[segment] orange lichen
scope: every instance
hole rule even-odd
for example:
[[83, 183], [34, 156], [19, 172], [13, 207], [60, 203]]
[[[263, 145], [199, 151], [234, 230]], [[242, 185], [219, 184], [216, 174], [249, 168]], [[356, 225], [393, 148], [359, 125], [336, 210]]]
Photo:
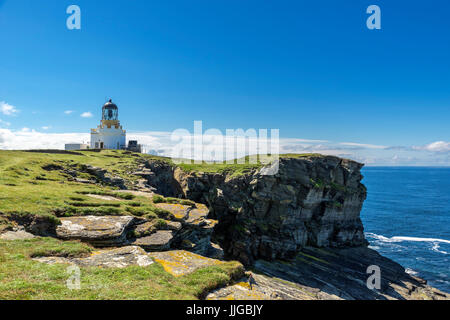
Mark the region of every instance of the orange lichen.
[[243, 287], [249, 290], [253, 290], [252, 289], [249, 283], [247, 282], [240, 282], [235, 285]]
[[226, 262], [205, 257], [187, 251], [181, 250], [173, 250], [175, 251], [163, 252], [154, 252], [150, 254], [156, 261], [162, 265], [165, 271], [177, 277], [185, 274], [190, 273], [200, 268], [217, 265], [222, 265], [226, 263]]

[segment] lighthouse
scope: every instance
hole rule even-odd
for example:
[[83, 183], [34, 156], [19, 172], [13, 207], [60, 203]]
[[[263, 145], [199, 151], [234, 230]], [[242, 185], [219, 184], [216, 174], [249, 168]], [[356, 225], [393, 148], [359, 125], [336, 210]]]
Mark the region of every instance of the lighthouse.
[[111, 101], [113, 100], [109, 100], [102, 108], [102, 119], [100, 125], [96, 128], [91, 130], [91, 138], [90, 145], [91, 149], [126, 149], [126, 131], [122, 127], [118, 119], [118, 106]]

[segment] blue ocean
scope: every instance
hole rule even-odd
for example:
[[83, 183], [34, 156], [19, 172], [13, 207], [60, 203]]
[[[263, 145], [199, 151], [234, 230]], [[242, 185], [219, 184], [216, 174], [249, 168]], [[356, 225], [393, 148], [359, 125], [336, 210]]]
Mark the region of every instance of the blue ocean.
[[400, 167], [364, 167], [362, 171], [364, 178], [362, 182], [367, 186], [368, 194], [361, 215], [367, 239], [370, 243], [370, 247], [376, 250], [381, 254], [399, 263], [406, 268], [408, 273], [418, 276], [427, 280], [429, 284], [446, 292], [450, 292], [450, 168]]

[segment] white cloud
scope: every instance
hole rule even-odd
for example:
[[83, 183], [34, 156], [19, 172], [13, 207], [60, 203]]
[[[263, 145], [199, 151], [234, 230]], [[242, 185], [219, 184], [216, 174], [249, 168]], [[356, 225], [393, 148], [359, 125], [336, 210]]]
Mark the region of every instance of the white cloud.
[[413, 147], [413, 149], [418, 150], [423, 150], [432, 152], [436, 152], [441, 153], [450, 152], [450, 142], [441, 141], [437, 141], [426, 145], [424, 146], [417, 146]]
[[24, 128], [18, 131], [15, 131], [7, 129], [0, 129], [0, 149], [17, 150], [40, 149], [64, 149], [64, 145], [67, 143], [89, 141], [89, 133], [45, 133], [27, 128]]
[[0, 101], [0, 112], [4, 114], [9, 116], [18, 113], [18, 112], [17, 108], [3, 101]]
[[93, 114], [90, 112], [83, 112], [80, 116], [84, 118], [89, 118], [93, 117]]
[[313, 140], [307, 139], [289, 138], [284, 138], [283, 140], [290, 143], [328, 143], [331, 141], [325, 140]]
[[[397, 149], [366, 148], [352, 145], [348, 146], [340, 143], [308, 143], [301, 139], [280, 138], [280, 153], [318, 153], [352, 159], [370, 165], [401, 165], [450, 166], [450, 143], [439, 141], [420, 147], [408, 147]], [[0, 127], [0, 149], [64, 149], [64, 143], [82, 143], [90, 140], [90, 133], [57, 133], [39, 132], [26, 127], [16, 131]], [[172, 132], [163, 132], [150, 131], [146, 132], [127, 132], [127, 140], [138, 140], [147, 152], [163, 156], [172, 156], [173, 147], [180, 142], [171, 140]], [[221, 139], [213, 134], [206, 137], [210, 140], [208, 145], [214, 147], [222, 144]]]
[[63, 112], [67, 115], [73, 114], [71, 113], [75, 112], [72, 110], [67, 110]]
[[41, 128], [44, 130], [48, 130], [52, 127], [50, 126], [42, 126]]
[[349, 142], [343, 142], [338, 144], [345, 146], [362, 148], [373, 149], [384, 149], [388, 147], [386, 146], [379, 145], [367, 144], [357, 143]]
[[0, 126], [7, 126], [7, 127], [11, 125], [11, 123], [3, 120], [1, 118], [0, 120]]

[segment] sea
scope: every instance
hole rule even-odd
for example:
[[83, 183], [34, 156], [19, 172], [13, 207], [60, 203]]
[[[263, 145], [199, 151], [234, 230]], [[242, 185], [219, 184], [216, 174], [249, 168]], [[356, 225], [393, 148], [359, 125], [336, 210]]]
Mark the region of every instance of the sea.
[[362, 182], [367, 188], [367, 198], [363, 206], [361, 217], [364, 225], [366, 238], [370, 243], [370, 247], [376, 250], [381, 254], [395, 261], [403, 266], [407, 272], [427, 280], [429, 284], [443, 291], [450, 293], [450, 168], [422, 167], [363, 167], [362, 172], [364, 177]]

